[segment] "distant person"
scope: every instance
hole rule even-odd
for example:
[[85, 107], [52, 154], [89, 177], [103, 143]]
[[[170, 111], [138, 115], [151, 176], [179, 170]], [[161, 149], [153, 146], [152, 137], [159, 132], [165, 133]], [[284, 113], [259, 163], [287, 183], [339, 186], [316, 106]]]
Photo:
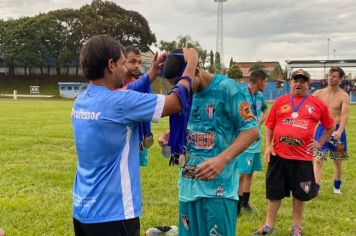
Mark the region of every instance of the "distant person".
[[[194, 94], [187, 128], [187, 153], [182, 162], [179, 177], [179, 236], [217, 235], [234, 236], [236, 231], [238, 177], [237, 156], [258, 139], [258, 128], [249, 104], [237, 83], [224, 75], [212, 74], [198, 67], [195, 73], [195, 78], [198, 82], [198, 91]], [[177, 55], [167, 56], [164, 68], [164, 75], [172, 81], [176, 80], [185, 65], [183, 58]], [[168, 134], [164, 133], [159, 139], [160, 145], [167, 145]], [[172, 52], [178, 54], [179, 50]]]
[[[304, 206], [304, 201], [308, 201], [317, 196], [317, 192], [313, 169], [313, 151], [317, 150], [325, 143], [332, 133], [334, 129], [334, 122], [325, 103], [318, 98], [309, 95], [308, 91], [310, 84], [310, 74], [300, 68], [292, 73], [290, 85], [291, 89], [290, 94], [283, 95], [275, 100], [270, 111], [266, 122], [265, 139], [265, 161], [269, 163], [266, 175], [266, 197], [268, 200], [267, 212], [265, 224], [260, 227], [253, 235], [264, 235], [273, 233], [278, 211], [281, 205], [281, 202], [284, 197], [290, 197], [290, 192], [292, 192], [293, 198], [293, 223], [290, 229], [290, 235], [295, 236], [302, 236], [302, 222]], [[324, 128], [326, 130], [318, 141], [314, 140], [314, 131], [319, 121]]]
[[[331, 67], [329, 71], [328, 80], [328, 85], [326, 88], [315, 91], [313, 95], [319, 98], [325, 102], [331, 115], [336, 123], [336, 130], [333, 132], [331, 140], [323, 145], [320, 150], [315, 153], [315, 162], [314, 169], [316, 181], [319, 190], [320, 186], [322, 170], [323, 161], [326, 160], [328, 153], [330, 158], [334, 160], [334, 194], [341, 194], [342, 174], [342, 161], [348, 159], [346, 134], [345, 129], [349, 116], [349, 103], [350, 99], [348, 94], [343, 90], [339, 86], [345, 74], [343, 70], [339, 67]], [[314, 139], [319, 140], [324, 131], [323, 127], [320, 124], [317, 128]]]
[[[125, 65], [124, 49], [119, 42], [108, 36], [92, 36], [82, 48], [80, 59], [82, 69], [85, 76], [90, 82], [88, 88], [80, 94], [73, 105], [72, 114], [72, 123], [75, 143], [78, 159], [73, 191], [73, 219], [75, 235], [94, 236], [123, 236], [130, 235], [138, 236], [140, 232], [140, 217], [142, 213], [141, 189], [139, 163], [139, 144], [138, 123], [145, 121], [158, 121], [160, 117], [180, 112], [183, 105], [182, 101], [196, 89], [196, 83], [193, 79], [198, 61], [198, 56], [195, 49], [184, 49], [184, 57], [187, 62], [187, 66], [184, 72], [185, 78], [172, 88], [170, 95], [166, 96], [140, 93], [135, 91], [125, 90], [114, 91], [121, 87], [127, 75], [127, 69]], [[162, 57], [155, 56], [152, 66], [159, 72]], [[136, 83], [146, 84], [151, 82], [149, 78], [127, 85], [139, 87]]]
[[[249, 203], [250, 195], [251, 195], [252, 181], [254, 171], [262, 171], [261, 150], [261, 138], [260, 138], [252, 144], [249, 148], [239, 155], [238, 160], [238, 164], [240, 176], [238, 193], [239, 197], [238, 208], [238, 213], [242, 209], [251, 214], [252, 209]], [[265, 101], [263, 96], [263, 92], [266, 86], [266, 82], [267, 74], [263, 69], [258, 69], [251, 72], [250, 77], [250, 81], [246, 89], [243, 89], [243, 93], [244, 93], [247, 100], [250, 104], [252, 109], [252, 112], [257, 121], [259, 127], [263, 124], [267, 116], [267, 105]], [[259, 133], [261, 136], [261, 131], [259, 128]]]
[[[144, 79], [147, 77], [152, 80], [156, 78], [159, 74], [155, 69], [151, 67], [147, 73], [142, 74], [141, 69], [142, 62], [140, 50], [130, 46], [125, 48], [126, 65], [128, 72], [128, 76], [124, 82], [124, 86], [127, 87], [131, 83], [139, 79]], [[152, 146], [154, 141], [153, 139], [153, 135], [151, 131], [151, 122], [141, 122], [139, 125], [139, 132], [140, 164], [142, 166], [147, 166], [148, 149]], [[152, 93], [152, 88], [151, 84], [146, 84], [148, 86], [135, 89], [134, 90], [145, 93]]]

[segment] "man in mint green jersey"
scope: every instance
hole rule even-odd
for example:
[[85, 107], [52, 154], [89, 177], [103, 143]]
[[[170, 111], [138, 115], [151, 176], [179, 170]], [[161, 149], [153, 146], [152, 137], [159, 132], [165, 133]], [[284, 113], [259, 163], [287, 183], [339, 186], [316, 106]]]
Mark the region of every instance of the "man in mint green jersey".
[[[237, 156], [252, 144], [258, 137], [257, 123], [253, 115], [249, 104], [240, 88], [233, 80], [222, 75], [211, 74], [204, 70], [196, 69], [195, 80], [198, 84], [198, 92], [194, 94], [187, 129], [187, 152], [179, 176], [179, 236], [214, 235], [234, 236], [236, 231], [238, 177]], [[170, 75], [169, 79], [175, 80], [184, 66], [181, 62], [184, 58], [178, 55], [173, 57], [168, 57], [164, 69], [164, 75]], [[172, 75], [171, 71], [177, 71], [176, 75]], [[182, 68], [176, 68], [182, 64]]]
[[[238, 210], [239, 214], [241, 209], [245, 210], [246, 212], [251, 213], [252, 209], [249, 203], [250, 195], [252, 184], [253, 171], [262, 171], [261, 150], [261, 138], [255, 142], [246, 150], [239, 156], [238, 161], [239, 170], [240, 176], [238, 195], [239, 195]], [[266, 80], [267, 74], [263, 69], [257, 69], [252, 71], [250, 75], [250, 81], [247, 87], [243, 91], [246, 97], [251, 106], [253, 115], [254, 115], [257, 121], [259, 126], [262, 125], [267, 116], [267, 106], [262, 93], [265, 88], [266, 84]]]

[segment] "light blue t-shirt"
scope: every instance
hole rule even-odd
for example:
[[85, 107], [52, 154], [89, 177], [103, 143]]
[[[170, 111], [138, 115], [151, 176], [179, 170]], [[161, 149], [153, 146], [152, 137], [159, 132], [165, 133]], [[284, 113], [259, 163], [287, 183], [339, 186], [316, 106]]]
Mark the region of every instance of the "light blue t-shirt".
[[[233, 143], [240, 132], [246, 130], [256, 127], [257, 123], [252, 114], [250, 106], [237, 83], [231, 79], [222, 75], [214, 75], [213, 80], [209, 83], [207, 87], [193, 95], [193, 101], [187, 129], [187, 144], [188, 160], [186, 163], [186, 167], [193, 169], [204, 161], [216, 156], [226, 149]], [[227, 163], [218, 177], [213, 180], [207, 181], [198, 180], [191, 178], [181, 170], [179, 178], [179, 200], [184, 202], [196, 200], [203, 197], [209, 198], [218, 197], [233, 199], [237, 200], [238, 180], [239, 177], [237, 163], [237, 157]]]
[[73, 217], [83, 223], [98, 223], [136, 218], [141, 215], [141, 194], [139, 164], [139, 140], [138, 126], [139, 122], [146, 121], [158, 122], [164, 106], [164, 97], [160, 95], [145, 94], [127, 90], [112, 91], [102, 86], [89, 85], [87, 89], [79, 95], [74, 104], [71, 115], [72, 119], [73, 130], [78, 159], [73, 192]]
[[[262, 92], [258, 91], [256, 94], [252, 95], [249, 90], [247, 86], [246, 88], [242, 89], [243, 93], [244, 93], [247, 100], [250, 103], [253, 114], [258, 122], [258, 125], [262, 117], [262, 112], [266, 110], [267, 110], [267, 105], [264, 99], [263, 94]], [[259, 139], [252, 144], [250, 146], [245, 152], [254, 153], [260, 153], [261, 151], [261, 144], [262, 136], [260, 126], [259, 124]]]

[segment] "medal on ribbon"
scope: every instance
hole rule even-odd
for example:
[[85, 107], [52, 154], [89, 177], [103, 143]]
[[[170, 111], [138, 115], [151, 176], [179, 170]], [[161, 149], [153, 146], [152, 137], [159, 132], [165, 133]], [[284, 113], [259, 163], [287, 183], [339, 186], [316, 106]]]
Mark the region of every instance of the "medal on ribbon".
[[298, 111], [303, 103], [305, 102], [309, 95], [305, 95], [300, 103], [296, 106], [293, 99], [292, 95], [290, 95], [290, 101], [292, 105], [293, 111], [291, 115], [292, 118], [295, 119], [299, 117], [299, 115]]

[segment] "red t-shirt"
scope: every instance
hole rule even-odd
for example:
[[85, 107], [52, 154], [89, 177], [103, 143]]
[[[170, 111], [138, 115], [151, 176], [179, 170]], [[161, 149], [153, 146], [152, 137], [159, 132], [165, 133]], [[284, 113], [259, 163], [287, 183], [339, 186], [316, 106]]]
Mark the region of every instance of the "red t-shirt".
[[[271, 109], [265, 125], [270, 129], [274, 131], [273, 141], [274, 145], [274, 150], [279, 156], [287, 159], [304, 160], [311, 161], [313, 158], [313, 151], [307, 151], [307, 146], [311, 143], [314, 136], [315, 127], [320, 122], [324, 129], [328, 129], [334, 127], [334, 122], [330, 114], [326, 105], [323, 101], [316, 97], [309, 95], [298, 109], [298, 118], [292, 118], [293, 106], [290, 100], [291, 95], [287, 94], [276, 99]], [[303, 99], [303, 97], [293, 97], [294, 104], [297, 107]]]

